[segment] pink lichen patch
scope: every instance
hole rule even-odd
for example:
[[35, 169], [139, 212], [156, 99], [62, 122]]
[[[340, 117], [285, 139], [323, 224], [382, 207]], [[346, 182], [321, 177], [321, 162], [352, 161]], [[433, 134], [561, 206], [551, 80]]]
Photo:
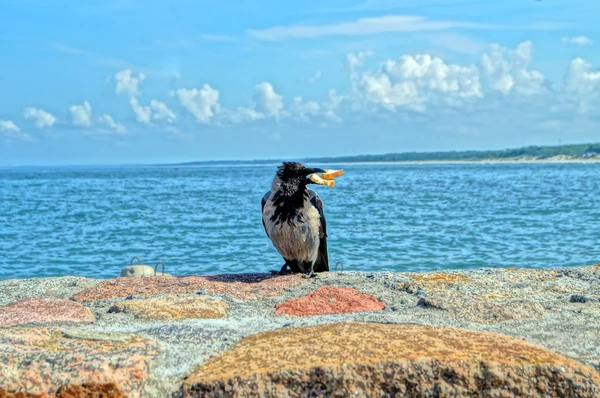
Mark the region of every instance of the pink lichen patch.
[[263, 297], [272, 297], [281, 294], [285, 289], [296, 286], [304, 282], [304, 279], [297, 275], [273, 276], [269, 274], [233, 274], [231, 275], [216, 275], [173, 277], [169, 276], [149, 277], [127, 277], [104, 281], [95, 287], [83, 291], [73, 296], [75, 300], [84, 302], [111, 299], [124, 298], [132, 295], [136, 297], [148, 297], [166, 294], [182, 294], [195, 293], [199, 291], [206, 294], [224, 294], [242, 300], [251, 300]]
[[385, 304], [372, 295], [360, 293], [355, 288], [344, 288], [329, 286], [324, 286], [302, 297], [277, 304], [275, 314], [283, 314], [297, 316], [337, 314], [366, 311], [378, 311], [384, 308]]
[[62, 322], [90, 323], [95, 321], [95, 317], [90, 309], [79, 303], [70, 300], [45, 298], [31, 298], [14, 302], [0, 308], [0, 327], [8, 327], [36, 322], [41, 324], [45, 323]]

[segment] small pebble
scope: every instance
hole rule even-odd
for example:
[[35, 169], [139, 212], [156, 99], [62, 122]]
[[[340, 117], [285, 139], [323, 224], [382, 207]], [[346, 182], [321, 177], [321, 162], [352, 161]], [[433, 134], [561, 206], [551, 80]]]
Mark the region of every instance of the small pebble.
[[568, 300], [572, 303], [585, 303], [588, 301], [586, 297], [582, 295], [571, 295], [570, 299]]

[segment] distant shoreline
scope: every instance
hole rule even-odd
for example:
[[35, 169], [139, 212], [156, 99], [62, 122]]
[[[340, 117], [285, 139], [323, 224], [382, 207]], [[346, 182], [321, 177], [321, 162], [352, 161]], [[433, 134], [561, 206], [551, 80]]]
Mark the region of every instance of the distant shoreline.
[[574, 159], [497, 159], [475, 160], [422, 160], [400, 161], [348, 161], [332, 162], [334, 161], [326, 162], [316, 162], [322, 164], [362, 164], [366, 165], [373, 164], [486, 164], [491, 163], [495, 164], [500, 163], [523, 164], [546, 163], [560, 164], [563, 163], [600, 163], [600, 158], [581, 159], [576, 158]]
[[[500, 158], [494, 159], [468, 160], [415, 160], [379, 161], [351, 161], [347, 160], [335, 161], [336, 160], [321, 161], [306, 159], [301, 162], [308, 164], [323, 164], [340, 165], [344, 164], [363, 165], [386, 165], [403, 164], [408, 165], [431, 164], [551, 164], [600, 163], [600, 157], [594, 158], [568, 158], [554, 159], [550, 158], [546, 159], [504, 159]], [[186, 167], [204, 167], [209, 166], [213, 167], [224, 166], [230, 167], [251, 166], [270, 166], [279, 165], [282, 161], [254, 162], [245, 162], [241, 161], [233, 163], [225, 162], [221, 164], [214, 162], [198, 162], [178, 164], [158, 165], [154, 165], [161, 167], [171, 167], [175, 168]]]
[[[600, 143], [594, 144], [577, 144], [554, 146], [534, 146], [512, 149], [479, 151], [475, 150], [436, 152], [413, 152], [322, 157], [304, 157], [287, 160], [296, 161], [308, 164], [465, 164], [500, 163], [581, 163], [600, 162]], [[284, 159], [265, 159], [240, 161], [233, 160], [180, 162], [176, 164], [160, 165], [177, 167], [186, 166], [215, 165], [265, 165], [280, 164]]]

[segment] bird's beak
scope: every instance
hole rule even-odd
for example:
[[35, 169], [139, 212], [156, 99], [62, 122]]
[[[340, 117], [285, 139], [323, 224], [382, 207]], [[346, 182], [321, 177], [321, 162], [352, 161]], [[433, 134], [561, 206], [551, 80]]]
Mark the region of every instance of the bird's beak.
[[326, 171], [324, 169], [316, 168], [307, 168], [306, 171], [307, 176], [311, 176], [309, 175], [316, 173], [322, 173]]
[[308, 168], [306, 169], [307, 175], [307, 183], [310, 184], [317, 184], [322, 185], [333, 186], [334, 182], [332, 181], [326, 181], [321, 178], [317, 173], [324, 173], [325, 171], [324, 169], [316, 168]]

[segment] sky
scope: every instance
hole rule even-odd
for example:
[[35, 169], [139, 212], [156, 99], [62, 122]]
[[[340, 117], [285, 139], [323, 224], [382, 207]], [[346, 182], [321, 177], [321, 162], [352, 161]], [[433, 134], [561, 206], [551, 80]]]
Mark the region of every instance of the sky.
[[203, 160], [295, 158], [416, 151], [487, 149], [600, 141], [600, 2], [589, 0], [409, 0], [303, 1], [101, 0], [4, 0], [0, 1], [0, 166], [159, 163]]

